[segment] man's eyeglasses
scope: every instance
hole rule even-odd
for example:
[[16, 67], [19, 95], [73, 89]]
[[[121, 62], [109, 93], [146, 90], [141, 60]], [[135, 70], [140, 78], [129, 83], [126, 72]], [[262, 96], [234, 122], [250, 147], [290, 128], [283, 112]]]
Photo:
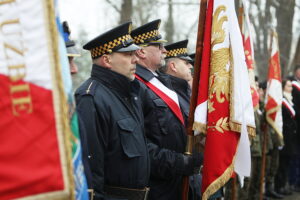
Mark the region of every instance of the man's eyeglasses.
[[148, 46], [154, 46], [159, 48], [159, 50], [163, 50], [164, 48], [164, 47], [162, 43], [152, 43], [148, 44], [140, 45], [146, 47]]

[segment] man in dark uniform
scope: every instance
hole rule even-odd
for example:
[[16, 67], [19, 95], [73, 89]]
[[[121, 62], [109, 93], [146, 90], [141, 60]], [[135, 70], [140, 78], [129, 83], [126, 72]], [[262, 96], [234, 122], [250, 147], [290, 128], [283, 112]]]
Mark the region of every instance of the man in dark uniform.
[[[181, 103], [184, 116], [186, 120], [186, 126], [188, 121], [191, 91], [191, 88], [188, 81], [192, 81], [192, 77], [191, 72], [193, 60], [188, 54], [187, 51], [188, 40], [185, 40], [177, 42], [165, 46], [167, 53], [165, 58], [166, 62], [165, 66], [162, 66], [159, 70], [163, 73], [168, 74], [171, 81], [172, 86], [174, 90], [178, 95], [180, 99], [182, 99]], [[189, 186], [190, 186], [189, 191], [189, 199], [194, 200], [201, 199], [201, 186], [200, 188], [201, 179], [200, 174], [196, 174], [189, 177], [190, 181]]]
[[166, 65], [160, 68], [160, 71], [169, 75], [173, 88], [178, 95], [183, 98], [186, 105], [183, 109], [186, 116], [186, 118], [188, 118], [189, 106], [190, 101], [191, 89], [188, 83], [188, 82], [192, 80], [191, 70], [193, 66], [192, 66], [191, 62], [193, 62], [192, 57], [191, 59], [187, 53], [187, 48], [188, 40], [184, 40], [174, 43], [170, 44], [166, 46], [165, 47], [167, 51], [166, 58], [165, 57], [166, 62]]
[[130, 35], [131, 27], [131, 23], [125, 23], [95, 38], [83, 46], [83, 48], [90, 51], [93, 61], [91, 77], [80, 86], [75, 93], [78, 113], [80, 121], [81, 138], [83, 142], [83, 158], [89, 161], [84, 163], [90, 163], [85, 167], [90, 168], [91, 175], [87, 175], [90, 188], [94, 189], [95, 194], [94, 199], [99, 200], [110, 200], [114, 199], [131, 200], [141, 200], [146, 198], [149, 189], [147, 189], [150, 172], [150, 165], [149, 156], [144, 133], [144, 123], [139, 96], [139, 84], [135, 79], [134, 75], [138, 59], [135, 54], [135, 51], [140, 48], [134, 44]]
[[294, 75], [289, 79], [292, 81], [292, 88], [293, 86], [292, 92], [293, 102], [296, 113], [295, 119], [298, 126], [297, 127], [297, 134], [296, 132], [297, 138], [297, 144], [296, 153], [293, 157], [292, 161], [291, 162], [291, 166], [289, 178], [289, 181], [293, 190], [297, 192], [300, 192], [300, 67], [299, 65], [297, 65], [294, 71]]
[[155, 20], [136, 29], [131, 33], [135, 43], [139, 45], [141, 49], [137, 50], [137, 55], [139, 59], [137, 67], [136, 76], [139, 80], [143, 89], [143, 94], [142, 98], [145, 121], [145, 128], [151, 163], [150, 189], [149, 199], [156, 200], [174, 200], [181, 199], [182, 183], [182, 177], [185, 175], [192, 175], [195, 168], [199, 167], [202, 162], [202, 158], [200, 155], [188, 156], [184, 155], [186, 143], [185, 123], [181, 108], [181, 102], [177, 95], [172, 89], [168, 76], [162, 74], [157, 71], [160, 67], [164, 65], [164, 59], [166, 51], [162, 44], [164, 41], [158, 31], [161, 20]]

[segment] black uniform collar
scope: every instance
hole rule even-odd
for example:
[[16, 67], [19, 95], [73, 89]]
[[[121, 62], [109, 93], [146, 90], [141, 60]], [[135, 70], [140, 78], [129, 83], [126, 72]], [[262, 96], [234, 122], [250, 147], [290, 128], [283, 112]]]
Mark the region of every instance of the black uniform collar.
[[189, 90], [189, 85], [187, 81], [183, 79], [170, 75], [169, 75], [172, 85], [175, 90], [187, 91]]
[[189, 96], [191, 92], [191, 89], [189, 83], [185, 80], [181, 78], [176, 77], [171, 75], [169, 75], [172, 85], [175, 91], [183, 91], [187, 93]]
[[98, 80], [99, 81], [109, 88], [110, 88], [116, 91], [123, 96], [130, 96], [130, 94], [133, 90], [131, 89], [137, 89], [138, 85], [137, 80], [131, 81], [125, 76], [106, 68], [93, 64], [91, 75], [92, 79]]

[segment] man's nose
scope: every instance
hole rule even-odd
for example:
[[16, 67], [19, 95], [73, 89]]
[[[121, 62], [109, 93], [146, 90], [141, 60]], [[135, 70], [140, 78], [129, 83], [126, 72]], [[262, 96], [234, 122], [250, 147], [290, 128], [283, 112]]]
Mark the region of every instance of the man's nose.
[[70, 70], [71, 74], [74, 74], [78, 73], [78, 69], [77, 65], [73, 62], [71, 62], [70, 65]]

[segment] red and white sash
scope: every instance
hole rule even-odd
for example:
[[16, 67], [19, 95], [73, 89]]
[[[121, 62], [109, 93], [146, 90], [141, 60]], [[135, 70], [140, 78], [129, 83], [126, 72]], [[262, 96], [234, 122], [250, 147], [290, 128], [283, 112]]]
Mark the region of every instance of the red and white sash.
[[184, 126], [184, 119], [180, 108], [177, 102], [175, 101], [165, 93], [161, 90], [159, 89], [153, 84], [144, 80], [139, 76], [136, 73], [136, 78], [142, 82], [149, 88], [165, 102], [170, 109], [180, 121]]
[[284, 98], [283, 97], [283, 102], [282, 103], [289, 111], [293, 118], [295, 117], [295, 111], [292, 105]]

